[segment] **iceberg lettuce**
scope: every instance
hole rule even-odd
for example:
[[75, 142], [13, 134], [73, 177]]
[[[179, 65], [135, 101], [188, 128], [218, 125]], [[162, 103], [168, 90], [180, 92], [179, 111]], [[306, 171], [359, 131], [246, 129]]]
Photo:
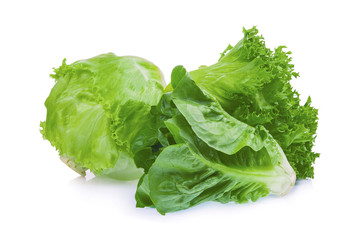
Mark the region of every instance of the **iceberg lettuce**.
[[47, 110], [46, 121], [41, 123], [43, 137], [48, 140], [59, 151], [60, 157], [66, 164], [81, 175], [85, 175], [85, 171], [88, 169], [97, 175], [105, 175], [121, 179], [136, 179], [142, 174], [142, 170], [137, 168], [133, 160], [135, 154], [147, 147], [153, 145], [157, 138], [157, 132], [154, 126], [154, 121], [150, 111], [152, 106], [157, 105], [164, 91], [164, 81], [161, 71], [152, 63], [142, 58], [130, 56], [120, 57], [111, 53], [101, 55], [85, 60], [78, 61], [68, 65], [64, 62], [51, 76], [55, 79], [56, 83], [45, 103]]

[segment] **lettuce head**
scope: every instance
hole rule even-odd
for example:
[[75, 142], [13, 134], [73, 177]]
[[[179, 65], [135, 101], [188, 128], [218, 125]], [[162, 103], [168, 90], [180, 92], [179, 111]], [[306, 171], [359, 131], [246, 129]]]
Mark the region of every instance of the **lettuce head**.
[[127, 56], [120, 57], [110, 53], [101, 55], [85, 60], [77, 61], [68, 65], [65, 60], [61, 66], [51, 75], [55, 80], [54, 86], [45, 102], [47, 110], [46, 120], [41, 123], [41, 133], [59, 152], [61, 160], [79, 174], [84, 175], [88, 169], [96, 175], [105, 175], [120, 179], [136, 179], [142, 174], [142, 170], [136, 167], [133, 159], [136, 153], [146, 148], [153, 145], [157, 138], [157, 132], [154, 126], [154, 119], [150, 112], [152, 106], [157, 105], [164, 91], [164, 80], [161, 71], [152, 63], [139, 57]]

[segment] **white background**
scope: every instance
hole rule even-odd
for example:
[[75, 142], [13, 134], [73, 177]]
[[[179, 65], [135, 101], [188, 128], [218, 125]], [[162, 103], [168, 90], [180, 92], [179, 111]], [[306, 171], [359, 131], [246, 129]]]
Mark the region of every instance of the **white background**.
[[[358, 1], [185, 1], [33, 1], [0, 1], [0, 179], [0, 239], [218, 239], [362, 239], [361, 227], [362, 223], [361, 191], [362, 161], [361, 54], [361, 15]], [[231, 204], [207, 203], [187, 210], [161, 216], [153, 209], [135, 209], [134, 194], [137, 182], [120, 182], [95, 179], [88, 181], [79, 177], [58, 159], [57, 152], [39, 134], [39, 122], [45, 119], [46, 110], [43, 104], [54, 83], [49, 77], [53, 67], [58, 67], [64, 57], [70, 62], [113, 51], [116, 55], [136, 55], [150, 60], [161, 68], [167, 81], [174, 66], [182, 64], [189, 70], [216, 62], [220, 54], [229, 43], [234, 44], [242, 38], [242, 26], [249, 28], [256, 24], [271, 49], [279, 45], [287, 45], [292, 54], [294, 64], [302, 77], [292, 83], [305, 99], [310, 95], [314, 106], [320, 109], [318, 134], [315, 151], [322, 153], [315, 166], [315, 180], [299, 181], [291, 193], [284, 197], [267, 197], [255, 203], [239, 205]]]

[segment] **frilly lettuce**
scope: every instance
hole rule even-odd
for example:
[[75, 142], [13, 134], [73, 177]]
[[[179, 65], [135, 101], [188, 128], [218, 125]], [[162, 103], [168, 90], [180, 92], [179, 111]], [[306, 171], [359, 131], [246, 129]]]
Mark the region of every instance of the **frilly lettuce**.
[[171, 83], [166, 88], [166, 93], [156, 108], [163, 124], [158, 124], [158, 129], [163, 129], [161, 136], [167, 136], [172, 141], [162, 142], [158, 137], [157, 154], [150, 158], [154, 163], [149, 165], [139, 182], [136, 194], [137, 207], [154, 207], [162, 214], [188, 208], [206, 201], [232, 202], [241, 203], [250, 200], [255, 201], [259, 198], [271, 194], [284, 195], [289, 192], [294, 185], [296, 179], [314, 178], [313, 165], [319, 154], [312, 151], [316, 135], [318, 110], [311, 106], [311, 99], [301, 106], [298, 92], [292, 89], [290, 81], [300, 75], [294, 71], [294, 66], [291, 62], [290, 52], [284, 52], [285, 46], [278, 47], [273, 51], [266, 47], [263, 37], [258, 35], [258, 31], [255, 27], [248, 30], [244, 29], [244, 38], [233, 47], [229, 45], [215, 64], [201, 67], [189, 73], [181, 66], [174, 68], [171, 77]]
[[263, 37], [258, 35], [258, 30], [254, 27], [248, 30], [244, 29], [244, 38], [233, 47], [229, 45], [215, 64], [201, 67], [197, 70], [191, 71], [190, 74], [198, 86], [208, 92], [217, 99], [223, 108], [233, 117], [252, 126], [263, 125], [277, 141], [285, 153], [298, 178], [314, 178], [313, 165], [319, 154], [312, 151], [316, 135], [318, 110], [312, 107], [310, 97], [304, 105], [300, 105], [300, 100], [298, 92], [292, 89], [290, 81], [300, 75], [294, 71], [294, 66], [291, 62], [290, 52], [282, 51], [287, 47], [283, 46], [277, 47], [274, 51], [267, 48]]

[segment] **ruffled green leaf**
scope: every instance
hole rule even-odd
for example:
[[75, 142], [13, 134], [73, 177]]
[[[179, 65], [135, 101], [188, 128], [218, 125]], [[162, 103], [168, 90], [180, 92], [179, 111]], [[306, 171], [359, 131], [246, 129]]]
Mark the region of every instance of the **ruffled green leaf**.
[[291, 62], [290, 52], [284, 51], [285, 46], [281, 46], [271, 50], [265, 46], [264, 38], [258, 34], [258, 30], [254, 27], [248, 30], [244, 29], [244, 38], [233, 47], [229, 45], [217, 63], [190, 72], [191, 76], [199, 87], [205, 90], [214, 97], [229, 114], [239, 120], [252, 126], [263, 125], [279, 143], [297, 174], [298, 178], [313, 178], [313, 165], [319, 154], [312, 152], [317, 126], [317, 117], [318, 111], [310, 105], [310, 97], [305, 105], [300, 104], [299, 94], [293, 89], [290, 83], [291, 79], [300, 75], [294, 71], [294, 66]]

